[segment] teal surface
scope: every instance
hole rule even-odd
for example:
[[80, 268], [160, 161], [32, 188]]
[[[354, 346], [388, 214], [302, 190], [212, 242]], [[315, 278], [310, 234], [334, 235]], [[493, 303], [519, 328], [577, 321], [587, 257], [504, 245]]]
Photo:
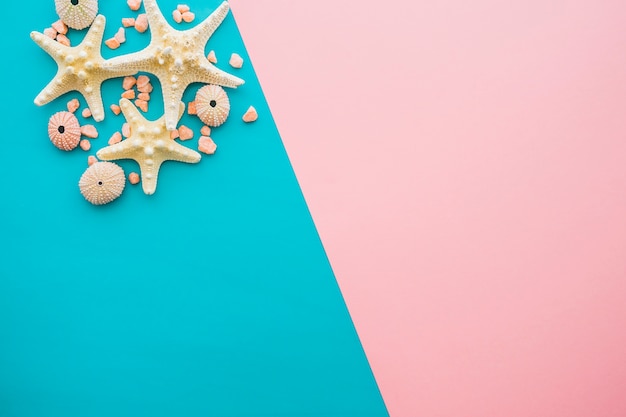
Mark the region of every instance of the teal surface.
[[[121, 198], [108, 206], [94, 207], [83, 200], [76, 183], [87, 166], [87, 155], [94, 154], [124, 122], [107, 109], [122, 93], [121, 79], [109, 80], [102, 88], [108, 118], [97, 124], [100, 134], [90, 153], [77, 149], [67, 154], [52, 147], [47, 137], [47, 119], [74, 97], [86, 102], [75, 92], [39, 108], [31, 101], [56, 73], [56, 63], [29, 39], [30, 30], [42, 30], [56, 19], [53, 0], [35, 0], [23, 5], [35, 14], [26, 20], [5, 22], [11, 41], [6, 45], [1, 72], [3, 82], [2, 123], [4, 128], [0, 166], [0, 417], [271, 417], [330, 416], [381, 417], [387, 413], [231, 13], [206, 47], [217, 52], [219, 66], [247, 80], [243, 87], [228, 91], [232, 106], [230, 120], [211, 135], [220, 148], [196, 165], [168, 162], [162, 167], [156, 195], [144, 196], [140, 186], [128, 186]], [[121, 17], [134, 16], [124, 0], [100, 1], [100, 10], [107, 18], [106, 40], [119, 29]], [[142, 49], [151, 36], [128, 29], [128, 42], [115, 52], [102, 47], [106, 58]], [[199, 21], [209, 15], [220, 1], [189, 2]], [[155, 88], [148, 118], [157, 119], [163, 109], [157, 80]], [[243, 124], [240, 116], [253, 104], [261, 114], [256, 124]], [[201, 121], [186, 115], [182, 122], [196, 130], [196, 137], [185, 145], [196, 149]], [[242, 70], [231, 69], [227, 63], [231, 52], [239, 52], [246, 60]], [[159, 5], [169, 20], [177, 2], [161, 0]], [[126, 173], [139, 170], [134, 161], [120, 161]], [[192, 100], [199, 84], [186, 91], [185, 102]], [[76, 45], [86, 33], [75, 31], [70, 38]]]

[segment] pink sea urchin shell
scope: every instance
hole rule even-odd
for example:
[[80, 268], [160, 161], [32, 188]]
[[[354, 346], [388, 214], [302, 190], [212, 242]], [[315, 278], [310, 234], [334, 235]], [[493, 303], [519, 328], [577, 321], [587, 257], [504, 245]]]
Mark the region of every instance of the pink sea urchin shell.
[[78, 30], [83, 29], [91, 25], [97, 15], [98, 9], [98, 0], [55, 0], [56, 11], [61, 20], [69, 27]]
[[111, 202], [120, 196], [124, 189], [126, 180], [123, 169], [117, 164], [110, 162], [97, 162], [92, 165], [84, 172], [79, 181], [79, 188], [81, 193], [87, 201], [95, 205], [103, 205]]
[[195, 100], [196, 111], [199, 118], [207, 125], [213, 127], [219, 126], [225, 122], [229, 114], [230, 109], [230, 105], [228, 97], [226, 93], [222, 87], [215, 85], [206, 85], [198, 90]]
[[48, 127], [48, 132], [51, 142], [59, 149], [66, 151], [70, 151], [77, 147], [80, 141], [81, 133], [80, 126], [77, 118], [71, 113], [67, 111], [62, 111], [50, 116]]

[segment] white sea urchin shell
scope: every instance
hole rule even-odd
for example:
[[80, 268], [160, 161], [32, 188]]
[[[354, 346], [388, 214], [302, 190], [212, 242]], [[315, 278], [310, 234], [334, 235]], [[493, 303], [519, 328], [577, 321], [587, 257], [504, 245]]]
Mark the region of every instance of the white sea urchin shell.
[[55, 0], [56, 11], [61, 20], [68, 26], [71, 28], [80, 30], [90, 26], [97, 14], [98, 10], [98, 0]]
[[52, 115], [49, 120], [48, 127], [48, 131], [49, 137], [54, 146], [65, 151], [70, 151], [77, 147], [80, 141], [81, 134], [79, 122], [75, 115], [67, 111], [62, 111]]
[[206, 125], [213, 127], [219, 126], [225, 122], [229, 114], [230, 106], [228, 96], [222, 87], [215, 85], [206, 85], [198, 90], [195, 100], [197, 115]]
[[86, 200], [95, 205], [101, 205], [109, 203], [119, 197], [124, 189], [126, 180], [123, 169], [117, 164], [110, 162], [97, 162], [92, 165], [84, 172], [79, 181], [79, 185], [80, 191]]

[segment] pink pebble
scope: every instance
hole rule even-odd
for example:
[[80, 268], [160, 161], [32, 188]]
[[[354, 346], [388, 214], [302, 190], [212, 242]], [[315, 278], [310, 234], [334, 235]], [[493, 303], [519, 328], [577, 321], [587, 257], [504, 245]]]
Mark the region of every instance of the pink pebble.
[[47, 36], [51, 38], [51, 39], [55, 39], [58, 33], [54, 28], [50, 27], [51, 28], [46, 28], [43, 33]]
[[63, 21], [59, 20], [55, 22], [50, 26], [60, 34], [64, 35], [67, 34], [68, 30], [68, 28], [66, 24]]
[[175, 139], [179, 137], [179, 133], [178, 129], [173, 129], [175, 130], [170, 131], [170, 137], [171, 139]]
[[89, 118], [93, 115], [92, 114], [89, 108], [84, 108], [82, 112], [82, 117], [85, 118]]
[[172, 12], [173, 18], [173, 20], [177, 23], [181, 23], [182, 21], [182, 13], [178, 10], [177, 9]]
[[150, 94], [146, 93], [139, 93], [137, 96], [138, 99], [148, 102], [150, 99]]
[[122, 98], [125, 98], [130, 100], [134, 99], [136, 95], [134, 90], [132, 89], [131, 89], [124, 91], [121, 95]]
[[194, 134], [193, 130], [192, 130], [186, 126], [182, 125], [178, 128], [179, 136], [180, 140], [188, 140], [193, 138]]
[[123, 88], [124, 90], [128, 90], [132, 88], [136, 83], [136, 78], [132, 76], [128, 76], [123, 79]]
[[201, 129], [201, 135], [206, 136], [210, 136], [211, 132], [211, 128], [208, 126], [204, 125]]
[[78, 99], [74, 98], [67, 103], [67, 108], [69, 112], [74, 113], [80, 107], [80, 103]]
[[114, 49], [112, 50], [119, 48], [120, 44], [120, 42], [115, 38], [111, 38], [104, 41], [105, 45], [111, 49]]
[[129, 137], [131, 134], [131, 129], [129, 124], [128, 123], [124, 123], [122, 126], [122, 135], [125, 137]]
[[143, 87], [149, 83], [150, 83], [150, 79], [148, 76], [144, 75], [139, 75], [136, 80], [136, 84], [138, 88], [139, 88]]
[[127, 0], [127, 3], [130, 9], [134, 11], [138, 11], [141, 6], [142, 1], [140, 0]]
[[140, 33], [141, 33], [145, 32], [148, 28], [148, 21], [146, 13], [138, 15], [138, 16], [135, 21], [135, 29]]
[[89, 151], [91, 148], [91, 144], [88, 140], [84, 139], [79, 142], [79, 145], [83, 151]]
[[251, 105], [244, 115], [242, 119], [244, 122], [248, 123], [256, 121], [258, 119], [258, 115], [256, 109], [252, 106]]
[[93, 125], [88, 125], [90, 124], [81, 126], [81, 134], [89, 138], [97, 138], [98, 136], [98, 132], [95, 126]]
[[201, 136], [198, 142], [198, 150], [203, 153], [211, 155], [215, 153], [217, 146], [210, 137], [206, 136]]
[[212, 49], [207, 56], [208, 61], [211, 63], [216, 64], [218, 61], [215, 53]]
[[125, 30], [123, 27], [120, 27], [114, 36], [115, 39], [121, 44], [125, 42], [126, 41]]
[[69, 47], [71, 44], [69, 38], [62, 34], [58, 34], [56, 38], [56, 41], [61, 44]]
[[129, 182], [133, 185], [135, 185], [139, 183], [140, 181], [140, 175], [135, 172], [131, 172], [128, 177]]
[[109, 145], [112, 145], [118, 143], [122, 141], [122, 136], [120, 132], [115, 132], [110, 138], [108, 142]]
[[153, 91], [153, 87], [151, 83], [148, 82], [148, 83], [140, 87], [139, 85], [137, 88], [137, 90], [142, 93], [150, 93]]
[[138, 99], [134, 102], [136, 106], [144, 112], [144, 113], [148, 111], [148, 102], [144, 100]]
[[88, 166], [90, 166], [99, 161], [97, 159], [95, 156], [91, 155], [89, 156], [88, 157]]
[[231, 56], [229, 63], [233, 68], [242, 68], [243, 64], [243, 58], [239, 55], [235, 53], [234, 52]]
[[116, 116], [120, 114], [121, 113], [121, 109], [119, 105], [113, 104], [109, 107]]
[[122, 18], [122, 25], [127, 28], [129, 27], [133, 27], [135, 24], [135, 18]]
[[187, 11], [183, 13], [182, 12], [182, 17], [183, 21], [189, 23], [193, 22], [195, 18], [195, 14], [192, 12]]
[[188, 103], [188, 114], [191, 115], [196, 115], [197, 113], [197, 108], [195, 100]]
[[189, 11], [190, 9], [191, 8], [187, 5], [183, 4], [179, 4], [177, 5], [177, 9], [180, 13], [184, 13]]

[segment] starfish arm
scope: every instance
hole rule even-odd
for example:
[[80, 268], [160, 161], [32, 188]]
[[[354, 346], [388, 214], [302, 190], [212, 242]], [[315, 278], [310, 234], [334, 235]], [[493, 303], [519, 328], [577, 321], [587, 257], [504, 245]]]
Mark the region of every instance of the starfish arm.
[[104, 120], [105, 115], [103, 102], [101, 94], [101, 83], [93, 83], [81, 91], [80, 91], [84, 97], [87, 103], [88, 108], [91, 110], [94, 121], [99, 122]]
[[209, 39], [221, 24], [227, 15], [229, 10], [229, 5], [227, 1], [224, 1], [214, 12], [201, 23], [190, 30], [194, 32], [194, 38], [197, 38], [199, 42], [204, 45]]
[[149, 165], [145, 163], [139, 163], [140, 167], [141, 176], [142, 182], [142, 189], [146, 195], [151, 195], [155, 193], [157, 185], [159, 169], [163, 161], [161, 160], [157, 160]]
[[31, 39], [45, 51], [54, 58], [60, 52], [64, 52], [66, 53], [71, 50], [71, 47], [65, 46], [45, 35], [39, 32], [34, 31], [30, 33]]
[[166, 21], [155, 0], [144, 0], [144, 6], [148, 19], [149, 24], [151, 28], [151, 35], [154, 36], [154, 30], [162, 31], [170, 29], [171, 25]]
[[105, 29], [106, 19], [104, 15], [98, 15], [93, 22], [83, 40], [81, 43], [90, 48], [94, 48], [98, 55], [100, 55], [101, 47]]
[[180, 104], [184, 92], [188, 85], [180, 82], [173, 84], [168, 82], [164, 82], [160, 80], [161, 84], [164, 103], [164, 111], [165, 125], [167, 130], [170, 131], [174, 130], [180, 118]]
[[244, 80], [228, 73], [214, 66], [207, 61], [201, 64], [200, 68], [201, 70], [197, 81], [202, 83], [219, 85], [221, 86], [235, 88], [245, 83]]
[[55, 77], [49, 83], [37, 96], [33, 102], [38, 106], [42, 106], [48, 103], [69, 91], [66, 89], [61, 80], [62, 80], [62, 75], [59, 71]]
[[129, 123], [136, 122], [140, 120], [144, 119], [135, 105], [133, 105], [127, 98], [123, 98], [119, 100], [119, 105], [123, 114], [125, 118]]
[[96, 156], [100, 159], [106, 161], [116, 160], [123, 159], [133, 159], [129, 156], [132, 151], [133, 143], [132, 145], [132, 140], [127, 139], [116, 144], [105, 147], [96, 152]]

